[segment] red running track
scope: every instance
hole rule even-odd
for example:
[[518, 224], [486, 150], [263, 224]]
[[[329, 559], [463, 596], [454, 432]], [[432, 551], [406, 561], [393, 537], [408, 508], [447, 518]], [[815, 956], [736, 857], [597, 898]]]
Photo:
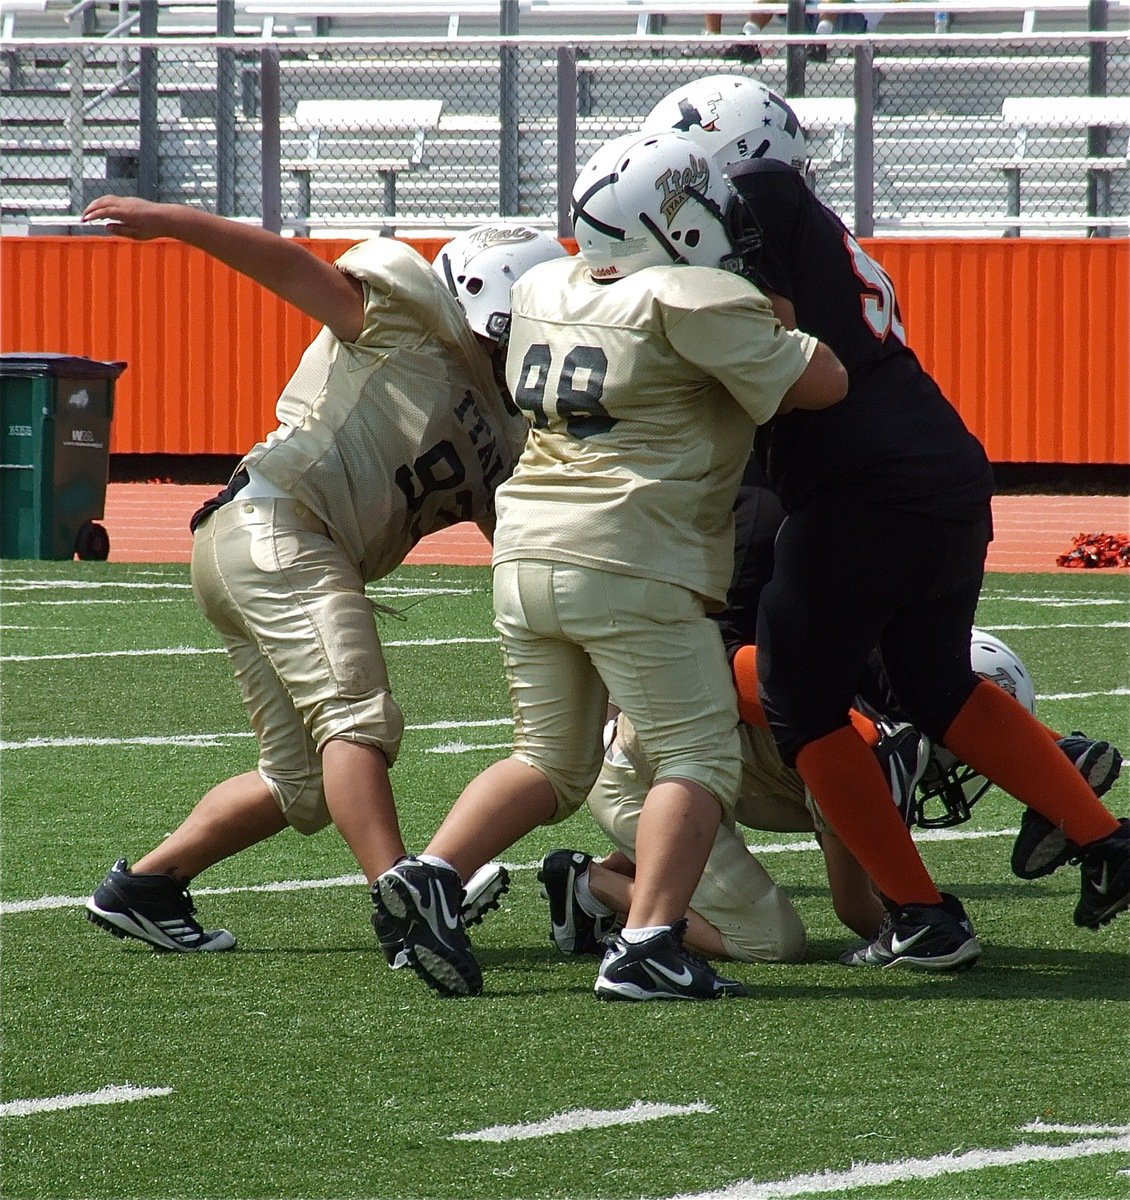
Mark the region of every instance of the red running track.
[[[1122, 496], [1001, 495], [993, 503], [996, 538], [989, 550], [987, 570], [1001, 572], [1060, 572], [1068, 569], [1055, 566], [1056, 556], [1067, 552], [1078, 533], [1125, 533], [1130, 531], [1130, 498]], [[111, 540], [111, 562], [188, 562], [191, 548], [188, 518], [199, 505], [218, 490], [215, 485], [111, 484], [107, 490], [104, 522]], [[482, 565], [489, 563], [489, 544], [473, 524], [462, 524], [423, 539], [406, 560], [409, 564]]]

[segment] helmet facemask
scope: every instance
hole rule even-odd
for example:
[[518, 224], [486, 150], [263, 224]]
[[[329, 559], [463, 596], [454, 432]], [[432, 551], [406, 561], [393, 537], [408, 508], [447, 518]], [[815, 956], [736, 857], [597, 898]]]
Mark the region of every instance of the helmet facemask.
[[763, 243], [762, 230], [751, 207], [743, 196], [733, 188], [725, 213], [725, 221], [734, 249], [732, 254], [720, 262], [721, 268], [740, 275], [754, 283], [758, 283], [758, 271]]
[[[935, 746], [931, 752], [930, 761], [917, 790], [913, 823], [923, 828], [946, 828], [970, 820], [972, 806], [993, 786], [989, 780], [941, 746]], [[1001, 687], [1034, 715], [1036, 710], [1034, 686], [1025, 666], [1004, 642], [983, 630], [974, 628], [971, 643], [971, 666], [980, 678]]]

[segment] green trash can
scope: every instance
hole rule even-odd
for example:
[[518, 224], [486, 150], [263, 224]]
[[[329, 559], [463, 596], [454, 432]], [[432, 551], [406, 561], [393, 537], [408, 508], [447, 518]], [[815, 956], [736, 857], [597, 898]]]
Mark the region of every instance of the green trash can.
[[0, 354], [0, 558], [105, 560], [109, 553], [109, 536], [98, 520], [103, 517], [109, 464], [109, 442], [115, 382], [127, 364], [54, 353]]

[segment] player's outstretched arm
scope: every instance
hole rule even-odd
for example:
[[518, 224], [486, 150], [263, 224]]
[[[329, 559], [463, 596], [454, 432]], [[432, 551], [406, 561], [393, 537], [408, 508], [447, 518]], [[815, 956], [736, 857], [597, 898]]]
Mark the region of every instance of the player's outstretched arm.
[[263, 229], [217, 216], [193, 207], [156, 203], [134, 197], [109, 195], [93, 200], [83, 213], [83, 222], [109, 221], [111, 232], [137, 240], [168, 237], [192, 244], [272, 291], [330, 329], [341, 341], [354, 342], [363, 327], [363, 295], [360, 282], [309, 252], [299, 244]]

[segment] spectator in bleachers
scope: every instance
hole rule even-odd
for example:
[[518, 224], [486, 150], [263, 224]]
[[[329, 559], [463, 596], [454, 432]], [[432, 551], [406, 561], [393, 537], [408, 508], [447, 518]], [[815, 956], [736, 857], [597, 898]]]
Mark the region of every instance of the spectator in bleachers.
[[[809, 32], [824, 36], [831, 34], [857, 34], [874, 32], [885, 15], [881, 12], [870, 12], [850, 13], [818, 10], [816, 14], [806, 15], [806, 26]], [[934, 14], [934, 27], [936, 33], [945, 33], [951, 29], [952, 15], [945, 10], [936, 10]], [[810, 61], [827, 62], [828, 46], [814, 43], [808, 48], [807, 56]]]
[[[772, 20], [773, 14], [751, 11], [742, 29], [743, 41], [734, 43], [725, 47], [722, 52], [722, 57], [752, 63], [761, 61], [761, 50], [753, 39]], [[719, 36], [722, 34], [722, 13], [708, 12], [704, 14], [703, 34]]]
[[[847, 13], [841, 12], [831, 13], [818, 11], [817, 14], [806, 15], [806, 26], [809, 32], [825, 36], [831, 34], [855, 34], [864, 33], [876, 27], [882, 19], [882, 13]], [[828, 46], [821, 44], [813, 44], [808, 47], [807, 56], [810, 61], [825, 62], [828, 56]]]

